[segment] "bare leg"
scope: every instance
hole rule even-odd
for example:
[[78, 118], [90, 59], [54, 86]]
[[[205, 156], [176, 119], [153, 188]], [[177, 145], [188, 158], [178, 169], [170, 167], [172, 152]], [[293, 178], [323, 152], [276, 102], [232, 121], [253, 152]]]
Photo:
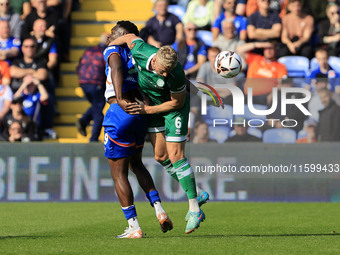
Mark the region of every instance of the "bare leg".
[[127, 207], [133, 205], [133, 192], [131, 188], [131, 186], [128, 179], [128, 170], [129, 158], [122, 158], [118, 159], [108, 159], [111, 171], [111, 175], [114, 181], [115, 187], [116, 192], [122, 207]]

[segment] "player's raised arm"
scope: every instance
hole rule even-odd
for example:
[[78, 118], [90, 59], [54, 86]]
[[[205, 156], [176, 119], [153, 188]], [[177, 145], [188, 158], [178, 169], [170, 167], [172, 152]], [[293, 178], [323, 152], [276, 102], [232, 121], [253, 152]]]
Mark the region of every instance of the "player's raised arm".
[[139, 39], [143, 40], [142, 39], [134, 34], [127, 34], [123, 35], [110, 42], [109, 46], [114, 45], [121, 45], [125, 43], [129, 46], [131, 45], [132, 41], [136, 40], [134, 39]]

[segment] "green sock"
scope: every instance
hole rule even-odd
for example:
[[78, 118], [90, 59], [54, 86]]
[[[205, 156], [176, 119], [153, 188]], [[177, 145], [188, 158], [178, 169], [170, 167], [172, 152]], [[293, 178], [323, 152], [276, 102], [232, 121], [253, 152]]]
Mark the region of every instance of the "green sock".
[[188, 199], [192, 199], [197, 197], [197, 195], [195, 179], [194, 173], [189, 163], [186, 158], [183, 158], [173, 164], [179, 181], [184, 191], [186, 192]]
[[176, 172], [170, 160], [170, 159], [165, 160], [167, 161], [161, 162], [161, 164], [164, 168], [171, 176], [174, 179], [178, 182], [180, 180], [178, 180]]

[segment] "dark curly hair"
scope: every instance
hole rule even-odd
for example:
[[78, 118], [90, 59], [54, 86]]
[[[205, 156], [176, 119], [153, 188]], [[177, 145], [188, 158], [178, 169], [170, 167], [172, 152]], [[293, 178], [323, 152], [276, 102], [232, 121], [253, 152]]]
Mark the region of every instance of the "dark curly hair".
[[117, 22], [117, 26], [118, 26], [125, 29], [127, 32], [135, 34], [137, 36], [139, 36], [139, 31], [136, 25], [133, 23], [129, 21], [126, 21], [122, 20], [124, 21], [119, 21]]

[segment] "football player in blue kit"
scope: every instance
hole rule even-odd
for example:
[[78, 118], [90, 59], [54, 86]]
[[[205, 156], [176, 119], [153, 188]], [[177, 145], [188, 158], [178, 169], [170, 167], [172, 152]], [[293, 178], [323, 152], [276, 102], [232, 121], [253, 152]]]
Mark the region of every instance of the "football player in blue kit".
[[[138, 89], [137, 71], [132, 62], [132, 57], [129, 48], [125, 45], [119, 46], [113, 45], [107, 47], [104, 52], [104, 58], [106, 62], [106, 86], [105, 97], [110, 106], [106, 113], [103, 123], [104, 131], [104, 137], [105, 155], [108, 159], [109, 165], [111, 169], [111, 174], [115, 184], [115, 189], [125, 216], [129, 226], [122, 235], [115, 236], [118, 238], [139, 238], [143, 237], [143, 233], [137, 219], [136, 209], [133, 200], [133, 193], [128, 178], [128, 171], [129, 167], [135, 174], [140, 185], [144, 191], [152, 207], [154, 207], [156, 216], [164, 233], [172, 229], [173, 225], [170, 219], [167, 215], [162, 207], [160, 198], [150, 174], [143, 164], [141, 159], [144, 140], [147, 130], [147, 120], [145, 115], [131, 115], [125, 112], [124, 109], [128, 103], [135, 102], [135, 98], [143, 99], [141, 94]], [[128, 21], [119, 21], [116, 26], [112, 28], [110, 36], [108, 38], [108, 44], [117, 37], [129, 33], [139, 34], [138, 28], [132, 23]], [[118, 86], [123, 88], [122, 91], [117, 89]]]

